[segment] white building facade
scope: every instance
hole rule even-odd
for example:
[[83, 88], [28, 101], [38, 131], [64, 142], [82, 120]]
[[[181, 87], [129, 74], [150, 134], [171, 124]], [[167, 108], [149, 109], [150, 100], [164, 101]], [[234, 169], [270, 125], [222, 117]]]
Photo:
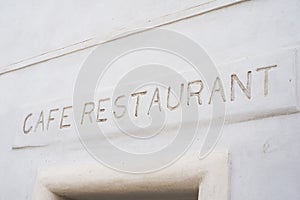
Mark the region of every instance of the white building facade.
[[[0, 152], [0, 199], [45, 199], [49, 200], [68, 199], [80, 200], [99, 199], [208, 199], [228, 200], [300, 199], [300, 136], [299, 91], [300, 61], [300, 0], [235, 0], [135, 1], [52, 1], [2, 2], [0, 8], [1, 39], [0, 80], [1, 101]], [[135, 50], [110, 65], [101, 79], [94, 74], [101, 72], [97, 64], [124, 47]], [[135, 51], [141, 44], [145, 45], [149, 41], [158, 46], [167, 44], [172, 47], [170, 52], [151, 48]], [[152, 156], [137, 159], [121, 154], [111, 154], [107, 144], [116, 147], [127, 155], [148, 154]], [[160, 157], [153, 153], [169, 146], [174, 141], [175, 146], [169, 151], [179, 155], [170, 158], [162, 153]], [[151, 135], [158, 127], [148, 125], [155, 122], [163, 124], [162, 136]], [[149, 86], [150, 78], [166, 81], [167, 86]], [[99, 125], [105, 138], [87, 134]], [[90, 90], [98, 93], [93, 101], [80, 95]], [[199, 57], [201, 67], [198, 76], [192, 70]], [[166, 65], [174, 67], [176, 74], [168, 73]], [[125, 114], [136, 126], [131, 127], [124, 118]], [[144, 66], [145, 71], [135, 74], [134, 70]], [[183, 133], [182, 139], [176, 144], [178, 132]], [[94, 81], [102, 87], [88, 87]], [[207, 146], [207, 155], [201, 157], [201, 152]], [[187, 79], [181, 83], [178, 75]], [[173, 99], [170, 90], [178, 95]], [[179, 56], [175, 49], [181, 46]], [[183, 147], [184, 139], [190, 139]], [[131, 86], [138, 83], [139, 87]]]

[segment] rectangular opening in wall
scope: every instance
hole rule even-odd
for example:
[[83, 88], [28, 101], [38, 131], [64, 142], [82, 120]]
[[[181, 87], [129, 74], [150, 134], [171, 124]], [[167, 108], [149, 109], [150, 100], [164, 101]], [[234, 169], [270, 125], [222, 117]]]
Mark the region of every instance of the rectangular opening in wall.
[[198, 155], [183, 158], [169, 167], [152, 173], [140, 174], [131, 174], [119, 172], [100, 165], [52, 166], [38, 171], [37, 180], [33, 196], [33, 200], [131, 200], [228, 200], [228, 195], [229, 185], [228, 156], [227, 152], [213, 153], [202, 161], [196, 156]]
[[110, 193], [104, 194], [85, 194], [83, 193], [75, 195], [69, 195], [69, 197], [63, 197], [63, 200], [197, 200], [198, 198], [198, 190], [192, 191], [174, 191], [170, 192], [169, 190], [168, 192], [161, 190], [163, 191], [156, 192], [158, 191], [152, 192], [150, 191], [146, 193], [135, 193], [133, 192], [129, 193], [123, 192], [125, 193], [114, 194]]

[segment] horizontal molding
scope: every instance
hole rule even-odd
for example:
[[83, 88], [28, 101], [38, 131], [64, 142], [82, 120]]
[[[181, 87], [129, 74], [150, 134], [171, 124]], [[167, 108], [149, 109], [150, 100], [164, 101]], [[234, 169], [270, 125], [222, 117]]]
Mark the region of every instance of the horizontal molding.
[[228, 200], [230, 187], [229, 181], [230, 175], [230, 163], [229, 156], [227, 151], [214, 152], [201, 161], [196, 154], [189, 154], [183, 157], [172, 165], [154, 173], [139, 174], [121, 173], [103, 166], [91, 164], [56, 165], [38, 170], [36, 181], [33, 194], [33, 200], [61, 200], [70, 198], [83, 199], [110, 199], [114, 200], [125, 199], [136, 199], [154, 197], [157, 199], [190, 199], [213, 200]]
[[[284, 115], [294, 114], [299, 112], [299, 107], [298, 80], [297, 69], [298, 63], [296, 62], [298, 53], [297, 49], [290, 49], [247, 58], [239, 61], [218, 66], [220, 74], [218, 76], [222, 82], [223, 100], [220, 92], [213, 93], [212, 88], [217, 77], [209, 81], [202, 76], [193, 76], [195, 71], [181, 71], [180, 74], [185, 77], [187, 82], [197, 80], [201, 80], [205, 83], [200, 96], [202, 103], [198, 106], [200, 114], [198, 116], [181, 118], [175, 117], [181, 115], [179, 110], [175, 110], [169, 111], [167, 107], [167, 87], [163, 88], [159, 88], [161, 103], [161, 107], [168, 115], [167, 120], [165, 124], [168, 129], [168, 133], [175, 134], [179, 123], [186, 130], [191, 127], [197, 122], [201, 123], [202, 128], [206, 126], [211, 122], [212, 112], [214, 101], [210, 104], [210, 97], [214, 96], [213, 100], [224, 102], [224, 110], [214, 115], [217, 119], [224, 119], [226, 125], [236, 123]], [[29, 105], [23, 104], [18, 111], [19, 117], [16, 121], [19, 131], [15, 132], [12, 148], [17, 149], [45, 146], [51, 144], [58, 138], [61, 140], [67, 140], [72, 139], [72, 135], [68, 138], [68, 134], [62, 135], [61, 132], [73, 132], [75, 127], [74, 120], [74, 114], [71, 109], [68, 111], [70, 126], [65, 129], [60, 127], [59, 123], [61, 119], [63, 108], [73, 106], [72, 97], [62, 96], [55, 100], [47, 99], [40, 103], [34, 102]], [[136, 99], [131, 97], [132, 89], [146, 82], [143, 78], [142, 80], [133, 80], [126, 85], [124, 84], [120, 90], [116, 90], [116, 96], [111, 95], [116, 88], [112, 86], [101, 88], [95, 95], [95, 99], [84, 99], [77, 108], [82, 113], [85, 103], [93, 101], [95, 110], [93, 111], [95, 115], [91, 121], [85, 121], [82, 126], [89, 127], [92, 123], [96, 123], [96, 115], [99, 99], [109, 99], [103, 106], [106, 110], [103, 116], [114, 125], [113, 104], [117, 96], [123, 95], [129, 99], [132, 98], [129, 103], [125, 104], [127, 112], [132, 116], [135, 110]], [[146, 89], [147, 93], [140, 102], [139, 116], [146, 116], [148, 111], [151, 99], [157, 86], [154, 85], [147, 88], [139, 89], [139, 91]], [[50, 109], [56, 109], [57, 113], [51, 116], [56, 118], [52, 120], [49, 130], [40, 127], [34, 131], [42, 111], [45, 116], [50, 116]], [[232, 75], [237, 76], [244, 85], [247, 81], [246, 75], [251, 72], [251, 83], [249, 86], [251, 93], [249, 98], [246, 97], [245, 92], [238, 86], [236, 81], [232, 82]], [[162, 80], [170, 80], [171, 88], [179, 96], [180, 82], [172, 82], [172, 77], [162, 73], [154, 76]], [[120, 129], [116, 126], [106, 127], [105, 132], [110, 139], [114, 139], [119, 137]], [[183, 84], [183, 97], [180, 103], [180, 109], [187, 110], [191, 108], [187, 104], [187, 83]], [[138, 134], [139, 129], [131, 127], [129, 123], [127, 127], [123, 125], [123, 129], [131, 133]], [[148, 130], [151, 131], [158, 130], [160, 124], [153, 124]], [[235, 88], [234, 99], [231, 99], [233, 92], [232, 88]], [[195, 106], [196, 101], [195, 96], [191, 101]], [[269, 75], [266, 85], [265, 72]], [[24, 127], [28, 130], [27, 134], [24, 134]], [[257, 69], [267, 69], [270, 71], [262, 71]], [[24, 126], [27, 115], [29, 119]], [[44, 124], [48, 123], [46, 117], [45, 119]], [[120, 113], [120, 109], [115, 111]], [[268, 85], [267, 90], [264, 86]], [[264, 68], [272, 66], [272, 68]], [[80, 114], [79, 117], [84, 116]]]
[[137, 33], [138, 33], [155, 28], [161, 27], [170, 24], [184, 20], [190, 18], [197, 16], [203, 15], [211, 12], [245, 2], [251, 0], [211, 0], [190, 8], [166, 15], [153, 20], [149, 20], [146, 22], [130, 27], [125, 28], [115, 32], [107, 37], [98, 37], [92, 38], [61, 48], [51, 51], [46, 52], [32, 57], [18, 61], [9, 65], [0, 67], [0, 75], [2, 75], [13, 72], [23, 69], [28, 68], [41, 63], [70, 54], [87, 49], [124, 37]]

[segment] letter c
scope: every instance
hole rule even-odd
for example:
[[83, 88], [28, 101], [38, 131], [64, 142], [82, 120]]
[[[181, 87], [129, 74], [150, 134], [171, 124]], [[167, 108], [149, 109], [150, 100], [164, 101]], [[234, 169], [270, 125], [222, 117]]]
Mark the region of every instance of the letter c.
[[24, 134], [27, 134], [31, 131], [32, 127], [31, 125], [30, 128], [26, 130], [25, 127], [26, 123], [28, 119], [28, 118], [32, 116], [32, 113], [30, 113], [30, 114], [26, 116], [25, 121], [24, 119], [23, 130]]

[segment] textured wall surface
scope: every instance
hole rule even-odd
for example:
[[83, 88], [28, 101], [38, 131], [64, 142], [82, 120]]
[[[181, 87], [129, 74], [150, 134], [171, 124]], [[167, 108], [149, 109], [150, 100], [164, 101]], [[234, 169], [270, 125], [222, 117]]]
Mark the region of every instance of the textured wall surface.
[[[254, 99], [248, 100], [240, 93], [241, 103], [230, 102], [229, 87], [225, 86], [229, 118], [223, 128], [221, 137], [215, 148], [216, 151], [229, 151], [231, 165], [230, 186], [230, 200], [261, 200], [267, 199], [280, 200], [285, 199], [296, 200], [300, 199], [299, 187], [300, 183], [300, 122], [299, 104], [300, 38], [300, 0], [256, 0], [241, 2], [225, 0], [210, 1], [192, 0], [175, 2], [170, 0], [156, 1], [84, 1], [80, 2], [66, 1], [52, 1], [44, 2], [31, 0], [22, 2], [12, 1], [0, 3], [0, 73], [0, 126], [0, 199], [31, 199], [37, 175], [37, 169], [55, 165], [73, 165], [85, 163], [97, 163], [82, 146], [73, 127], [62, 130], [53, 128], [46, 132], [38, 133], [51, 137], [51, 142], [43, 143], [23, 140], [21, 136], [23, 127], [24, 115], [34, 110], [39, 112], [43, 107], [67, 106], [72, 100], [73, 90], [77, 75], [84, 61], [98, 44], [140, 28], [159, 26], [182, 33], [200, 44], [224, 74], [238, 73], [242, 80], [246, 81], [246, 71], [253, 70], [253, 82], [256, 76], [262, 76], [255, 69], [272, 63], [279, 66], [270, 73], [269, 100]], [[263, 91], [263, 83], [253, 83], [253, 91]]]

